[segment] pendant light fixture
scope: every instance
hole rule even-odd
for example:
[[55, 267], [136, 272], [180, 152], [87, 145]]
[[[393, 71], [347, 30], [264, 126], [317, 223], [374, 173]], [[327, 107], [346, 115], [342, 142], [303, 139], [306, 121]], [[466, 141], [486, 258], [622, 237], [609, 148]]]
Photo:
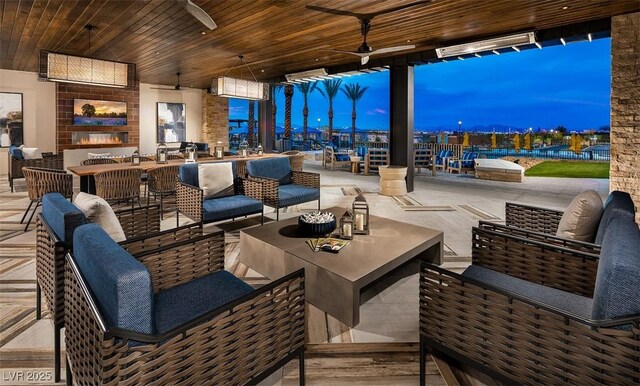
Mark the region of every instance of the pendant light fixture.
[[[267, 100], [269, 97], [269, 84], [257, 81], [256, 77], [242, 55], [241, 54], [223, 76], [213, 79], [211, 87], [211, 93], [223, 97], [244, 99], [251, 100]], [[235, 78], [228, 76], [229, 72], [235, 67], [238, 62], [241, 62], [240, 71], [240, 78]], [[243, 79], [243, 74], [242, 70], [243, 66], [247, 68], [253, 80]]]

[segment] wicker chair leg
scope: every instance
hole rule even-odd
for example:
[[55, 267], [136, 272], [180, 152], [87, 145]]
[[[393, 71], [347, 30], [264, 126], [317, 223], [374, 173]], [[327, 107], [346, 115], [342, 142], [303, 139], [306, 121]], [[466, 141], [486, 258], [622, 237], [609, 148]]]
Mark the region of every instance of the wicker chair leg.
[[276, 208], [277, 217], [277, 221], [279, 221], [279, 207]]
[[25, 227], [24, 232], [27, 232], [30, 224], [34, 216], [37, 211], [37, 210], [40, 205], [40, 201], [39, 200], [36, 204], [36, 205]]
[[163, 212], [164, 214], [163, 207], [163, 196], [164, 196], [161, 192], [160, 197], [160, 216], [162, 221], [163, 219]]
[[423, 338], [421, 334], [420, 339], [420, 352], [419, 377], [420, 377], [419, 381], [419, 385], [421, 386], [425, 386], [426, 364], [426, 346]]
[[24, 221], [32, 206], [34, 201], [31, 201], [28, 207], [25, 211], [23, 216], [20, 222], [21, 225]]
[[39, 283], [36, 279], [36, 319], [39, 320], [41, 319], [41, 288]]
[[176, 226], [178, 227], [180, 226], [179, 219], [179, 209], [176, 208]]
[[67, 386], [72, 386], [73, 382], [73, 378], [69, 360], [67, 357], [65, 366], [66, 372], [66, 377], [65, 381]]
[[264, 225], [264, 209], [263, 207], [261, 214], [261, 225]]
[[299, 384], [300, 386], [304, 386], [305, 384], [305, 375], [304, 354], [304, 349], [303, 347], [300, 351], [299, 356]]
[[55, 383], [60, 382], [61, 377], [61, 373], [60, 369], [61, 365], [60, 361], [61, 349], [60, 332], [63, 327], [63, 323], [58, 325], [54, 326], [54, 379]]
[[318, 211], [320, 211], [321, 207], [320, 197], [318, 200]]

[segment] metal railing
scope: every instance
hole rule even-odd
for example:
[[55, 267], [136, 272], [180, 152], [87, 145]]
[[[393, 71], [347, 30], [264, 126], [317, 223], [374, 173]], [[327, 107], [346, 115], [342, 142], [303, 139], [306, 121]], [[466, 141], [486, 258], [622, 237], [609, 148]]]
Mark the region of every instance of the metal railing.
[[479, 154], [483, 154], [488, 158], [501, 158], [506, 156], [538, 158], [545, 159], [581, 160], [606, 162], [610, 160], [610, 149], [594, 149], [586, 148], [579, 152], [569, 150], [567, 146], [550, 146], [552, 147], [534, 149], [530, 150], [520, 149], [517, 151], [513, 148], [501, 148], [489, 149], [469, 148], [469, 151], [473, 151]]

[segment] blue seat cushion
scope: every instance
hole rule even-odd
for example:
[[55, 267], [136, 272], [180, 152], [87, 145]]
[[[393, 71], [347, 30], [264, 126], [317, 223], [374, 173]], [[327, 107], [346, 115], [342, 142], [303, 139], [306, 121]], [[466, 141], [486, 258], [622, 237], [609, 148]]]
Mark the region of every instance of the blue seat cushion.
[[599, 320], [640, 314], [640, 231], [632, 216], [624, 215], [612, 217], [603, 239], [595, 285], [594, 294], [593, 319]]
[[320, 189], [299, 185], [291, 184], [287, 185], [280, 186], [278, 190], [279, 198], [279, 206], [284, 207], [294, 205], [319, 199], [320, 195]]
[[278, 180], [280, 185], [286, 185], [292, 183], [291, 174], [292, 172], [290, 164], [289, 157], [278, 157], [274, 158], [251, 161], [247, 162], [247, 171], [250, 176], [274, 179]]
[[203, 200], [203, 221], [208, 222], [217, 221], [262, 212], [263, 206], [261, 201], [242, 195], [229, 196]]
[[350, 156], [347, 154], [335, 154], [336, 161], [341, 161], [339, 162], [346, 161], [350, 161]]
[[509, 292], [532, 299], [580, 317], [589, 318], [592, 310], [592, 299], [590, 298], [538, 284], [517, 278], [501, 273], [476, 265], [470, 265], [461, 275], [465, 277], [477, 280], [483, 283], [488, 284]]
[[254, 291], [253, 288], [227, 271], [219, 271], [157, 293], [155, 297], [155, 317], [157, 332], [164, 333], [235, 300]]
[[604, 205], [604, 209], [598, 228], [595, 240], [595, 244], [601, 245], [608, 225], [615, 212], [620, 211], [628, 213], [633, 217], [635, 214], [635, 207], [632, 199], [628, 192], [616, 191], [612, 191], [609, 195]]
[[47, 224], [55, 234], [58, 239], [64, 243], [67, 247], [71, 247], [73, 240], [73, 234], [76, 228], [80, 226], [88, 223], [87, 219], [82, 211], [59, 193], [46, 193], [42, 199], [42, 216]]
[[24, 160], [24, 157], [22, 151], [19, 147], [12, 145], [10, 145], [9, 150], [10, 154], [15, 158], [20, 160]]
[[86, 224], [77, 228], [74, 233], [74, 259], [102, 314], [110, 326], [151, 334], [155, 332], [154, 323], [154, 297], [151, 276], [146, 267], [120, 246], [97, 224]]
[[[200, 187], [199, 185], [198, 172], [198, 163], [186, 163], [181, 165], [178, 173], [180, 182], [189, 185], [196, 187]], [[237, 170], [235, 161], [231, 161], [233, 175], [234, 181], [237, 176]]]
[[363, 157], [367, 154], [368, 150], [369, 149], [365, 146], [361, 146], [357, 148], [357, 154], [359, 157]]

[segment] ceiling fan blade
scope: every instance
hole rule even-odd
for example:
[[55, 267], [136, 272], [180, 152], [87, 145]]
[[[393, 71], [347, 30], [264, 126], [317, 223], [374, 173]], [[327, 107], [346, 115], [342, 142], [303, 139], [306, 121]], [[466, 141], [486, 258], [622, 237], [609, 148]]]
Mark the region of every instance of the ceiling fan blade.
[[184, 6], [186, 10], [205, 26], [211, 30], [217, 28], [217, 25], [208, 13], [198, 6], [191, 0], [187, 0]]
[[408, 8], [414, 7], [420, 5], [426, 4], [431, 2], [434, 0], [420, 0], [422, 1], [418, 1], [411, 3], [390, 8], [376, 12], [361, 15], [369, 19], [373, 19], [376, 16], [398, 11]]
[[372, 51], [369, 55], [373, 55], [389, 53], [400, 51], [409, 50], [413, 49], [417, 46], [413, 45], [404, 45], [402, 46], [398, 46], [382, 48], [377, 50]]
[[344, 16], [350, 16], [354, 17], [359, 18], [366, 16], [367, 15], [363, 14], [342, 10], [329, 8], [311, 5], [307, 5], [306, 8], [312, 10], [325, 13]]
[[358, 56], [367, 55], [369, 54], [364, 54], [356, 52], [344, 50], [328, 49], [323, 50], [325, 51], [338, 53], [354, 55]]

